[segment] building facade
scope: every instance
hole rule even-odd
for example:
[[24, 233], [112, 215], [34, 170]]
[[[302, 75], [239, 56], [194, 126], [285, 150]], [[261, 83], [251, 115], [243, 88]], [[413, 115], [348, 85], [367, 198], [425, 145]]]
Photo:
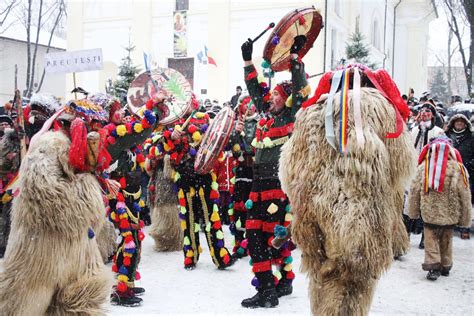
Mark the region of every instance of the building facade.
[[[228, 101], [238, 85], [243, 85], [243, 65], [240, 49], [241, 44], [248, 38], [254, 38], [271, 22], [277, 23], [286, 14], [296, 8], [314, 5], [321, 13], [325, 25], [313, 47], [304, 59], [307, 73], [315, 76], [309, 81], [315, 89], [321, 73], [333, 69], [345, 56], [345, 49], [351, 33], [358, 29], [364, 36], [371, 51], [370, 60], [384, 68], [394, 77], [402, 93], [406, 93], [411, 86], [417, 94], [427, 89], [427, 48], [429, 22], [436, 17], [436, 11], [431, 0], [344, 0], [296, 1], [282, 0], [266, 1], [244, 0], [117, 0], [113, 1], [72, 1], [68, 3], [68, 50], [103, 48], [104, 67], [102, 71], [86, 72], [77, 74], [78, 85], [90, 91], [104, 91], [106, 80], [116, 78], [120, 61], [125, 55], [129, 40], [136, 48], [132, 57], [133, 61], [143, 69], [143, 52], [150, 53], [158, 66], [179, 65], [180, 58], [186, 58], [187, 65], [193, 78], [194, 91], [199, 97], [217, 99], [221, 102]], [[265, 34], [254, 46], [254, 63], [261, 66], [263, 48], [270, 34]], [[276, 73], [274, 82], [289, 78], [289, 72]], [[216, 65], [201, 63], [203, 53], [214, 60]], [[68, 83], [67, 91], [73, 85]]]

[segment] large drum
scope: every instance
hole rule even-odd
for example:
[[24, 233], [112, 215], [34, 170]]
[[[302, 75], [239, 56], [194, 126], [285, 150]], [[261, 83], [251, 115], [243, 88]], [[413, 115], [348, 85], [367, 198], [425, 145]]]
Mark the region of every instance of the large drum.
[[195, 171], [200, 174], [205, 174], [211, 171], [215, 164], [221, 152], [227, 143], [234, 127], [235, 119], [235, 113], [231, 107], [224, 107], [215, 117], [203, 137], [200, 147], [196, 156], [194, 167]]
[[129, 88], [127, 95], [128, 106], [133, 113], [142, 116], [146, 103], [150, 98], [157, 97], [164, 100], [163, 113], [160, 114], [161, 119], [159, 123], [162, 125], [172, 124], [185, 115], [191, 107], [192, 89], [190, 84], [183, 75], [174, 69], [166, 68], [157, 68], [142, 73], [133, 80]]
[[297, 9], [285, 15], [273, 30], [264, 48], [264, 52], [263, 56], [265, 61], [269, 64], [271, 69], [276, 72], [289, 69], [290, 61], [290, 49], [293, 43], [294, 39], [297, 35], [305, 35], [307, 40], [304, 46], [299, 53], [300, 58], [304, 57], [311, 47], [318, 36], [323, 25], [322, 17], [318, 11], [313, 7], [306, 7], [308, 8]]

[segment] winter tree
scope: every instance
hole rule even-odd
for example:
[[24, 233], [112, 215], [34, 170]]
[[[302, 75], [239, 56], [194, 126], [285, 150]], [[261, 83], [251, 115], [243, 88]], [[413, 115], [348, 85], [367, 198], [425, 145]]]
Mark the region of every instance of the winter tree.
[[124, 49], [127, 51], [127, 55], [122, 59], [122, 63], [119, 67], [118, 79], [113, 83], [112, 87], [112, 91], [115, 96], [119, 98], [122, 104], [127, 104], [127, 92], [131, 83], [135, 78], [140, 71], [139, 67], [133, 65], [131, 58], [131, 53], [136, 48], [129, 41], [129, 45]]
[[369, 58], [370, 53], [370, 49], [364, 42], [365, 38], [361, 32], [357, 31], [352, 33], [350, 37], [350, 42], [346, 44], [346, 56], [349, 61], [363, 64], [373, 69], [377, 68], [376, 64], [371, 62]]
[[445, 103], [447, 102], [449, 96], [448, 92], [447, 83], [444, 77], [443, 71], [440, 69], [438, 69], [435, 74], [430, 88], [431, 94], [434, 96], [436, 96]]

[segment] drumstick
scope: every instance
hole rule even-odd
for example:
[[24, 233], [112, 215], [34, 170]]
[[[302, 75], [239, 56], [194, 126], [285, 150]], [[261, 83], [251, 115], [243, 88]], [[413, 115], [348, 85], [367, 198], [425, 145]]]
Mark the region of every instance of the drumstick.
[[189, 117], [186, 120], [181, 127], [181, 131], [185, 130], [187, 126], [190, 122], [190, 121], [193, 116], [197, 111], [195, 110], [193, 110]]
[[275, 26], [275, 23], [271, 22], [267, 28], [256, 37], [252, 40], [250, 41], [253, 43], [255, 42], [267, 32], [267, 31]]

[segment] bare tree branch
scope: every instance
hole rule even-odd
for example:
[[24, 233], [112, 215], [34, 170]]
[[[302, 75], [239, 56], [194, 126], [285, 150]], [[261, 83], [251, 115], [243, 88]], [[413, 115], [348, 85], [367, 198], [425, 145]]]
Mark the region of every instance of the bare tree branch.
[[38, 17], [37, 30], [35, 46], [32, 62], [32, 67], [30, 83], [28, 87], [27, 97], [31, 97], [32, 92], [34, 83], [34, 78], [36, 66], [36, 59], [38, 48], [41, 26], [40, 28], [42, 18], [43, 0], [40, 0], [40, 4]]
[[[65, 12], [65, 5], [64, 0], [61, 0], [59, 4], [59, 10], [54, 24], [52, 30], [51, 30], [47, 48], [46, 53], [48, 53], [50, 49], [53, 36], [56, 28], [59, 24]], [[45, 70], [43, 67], [43, 70], [41, 78], [37, 88], [36, 92], [37, 94], [40, 90], [42, 86], [44, 80], [45, 74]]]

